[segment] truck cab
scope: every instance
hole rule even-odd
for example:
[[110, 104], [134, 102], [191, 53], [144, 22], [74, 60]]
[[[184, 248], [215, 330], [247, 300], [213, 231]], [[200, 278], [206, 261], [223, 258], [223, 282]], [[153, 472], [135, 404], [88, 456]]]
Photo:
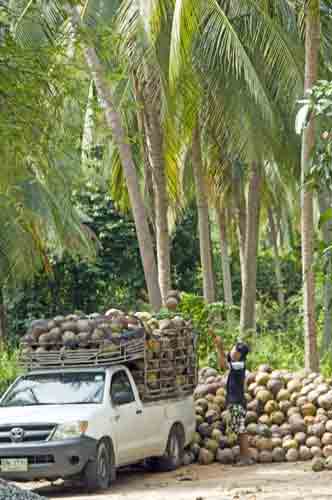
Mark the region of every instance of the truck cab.
[[171, 470], [181, 465], [184, 449], [191, 441], [195, 428], [193, 395], [142, 403], [136, 384], [129, 368], [125, 365], [115, 365], [108, 367], [90, 367], [35, 370], [17, 379], [0, 400], [0, 477], [12, 480], [25, 480], [82, 478], [89, 490], [104, 489], [115, 479], [118, 467], [139, 462], [147, 459], [161, 470]]

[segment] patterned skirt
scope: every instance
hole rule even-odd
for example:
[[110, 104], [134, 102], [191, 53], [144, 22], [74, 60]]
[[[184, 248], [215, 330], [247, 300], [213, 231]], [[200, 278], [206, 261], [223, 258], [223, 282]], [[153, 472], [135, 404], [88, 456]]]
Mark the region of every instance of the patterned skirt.
[[239, 404], [229, 405], [227, 412], [226, 426], [226, 432], [227, 436], [231, 438], [233, 437], [237, 437], [238, 435], [246, 433], [246, 424], [245, 426], [246, 410], [242, 405]]

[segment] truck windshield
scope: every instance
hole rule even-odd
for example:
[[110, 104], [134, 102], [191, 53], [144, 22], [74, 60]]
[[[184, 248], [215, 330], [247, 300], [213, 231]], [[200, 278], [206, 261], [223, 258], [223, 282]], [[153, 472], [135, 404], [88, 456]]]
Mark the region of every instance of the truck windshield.
[[70, 373], [53, 373], [29, 375], [22, 377], [11, 389], [1, 402], [0, 406], [6, 407], [49, 405], [86, 404], [100, 404], [103, 400], [105, 381], [105, 374], [101, 372], [72, 372]]

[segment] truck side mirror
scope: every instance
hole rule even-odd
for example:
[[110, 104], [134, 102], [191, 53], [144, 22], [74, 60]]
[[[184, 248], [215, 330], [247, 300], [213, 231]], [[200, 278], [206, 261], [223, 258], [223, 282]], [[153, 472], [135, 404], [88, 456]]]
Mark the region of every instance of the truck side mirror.
[[120, 391], [122, 392], [116, 392], [116, 393], [112, 395], [112, 401], [114, 405], [119, 406], [123, 405], [128, 404], [134, 401], [133, 396], [130, 392]]

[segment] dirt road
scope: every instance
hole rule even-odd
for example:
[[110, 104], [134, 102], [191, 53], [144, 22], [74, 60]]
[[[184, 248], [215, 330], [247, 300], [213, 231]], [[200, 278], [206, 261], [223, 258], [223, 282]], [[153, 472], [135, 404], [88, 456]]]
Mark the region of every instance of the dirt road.
[[169, 474], [147, 474], [141, 471], [125, 471], [120, 473], [117, 483], [109, 491], [95, 495], [87, 495], [81, 487], [70, 484], [52, 486], [46, 485], [29, 485], [29, 488], [50, 499], [83, 500], [104, 500], [108, 499], [117, 500], [332, 500], [332, 472], [312, 473], [310, 469], [310, 464], [295, 464], [265, 465], [241, 469], [214, 464], [208, 467], [191, 466]]

